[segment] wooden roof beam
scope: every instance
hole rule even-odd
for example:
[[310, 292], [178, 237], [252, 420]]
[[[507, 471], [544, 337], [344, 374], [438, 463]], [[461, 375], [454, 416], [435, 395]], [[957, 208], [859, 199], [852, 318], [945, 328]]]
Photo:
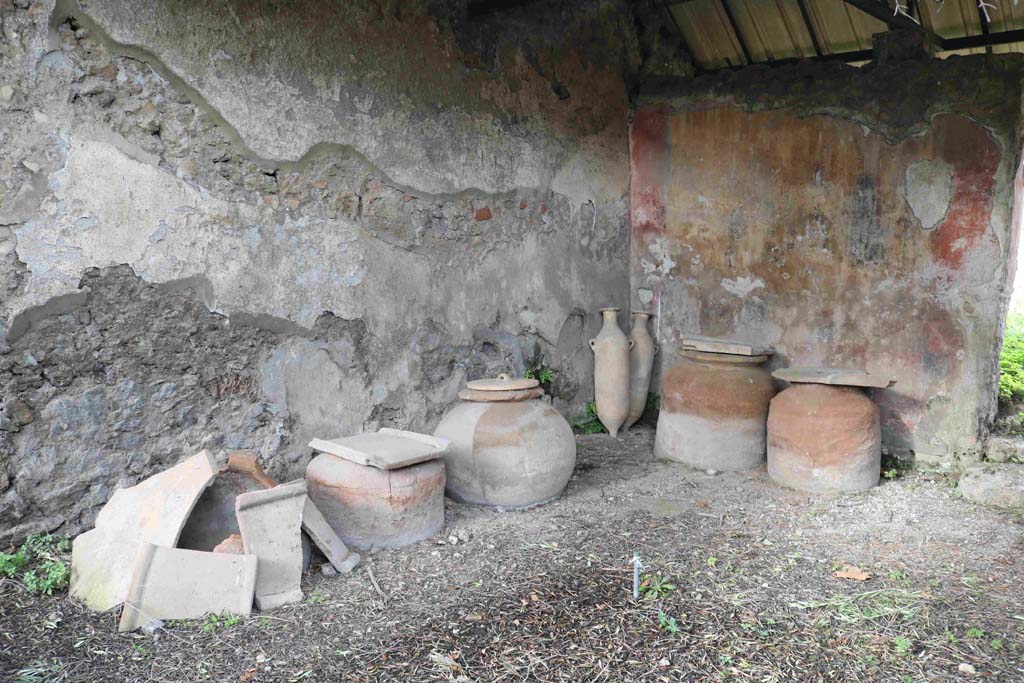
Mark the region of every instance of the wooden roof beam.
[[797, 0], [801, 15], [806, 29], [810, 37], [816, 56], [821, 56], [823, 52], [817, 36], [811, 21], [809, 13], [806, 6], [805, 0]]
[[943, 41], [939, 36], [928, 30], [914, 20], [907, 16], [899, 13], [895, 13], [886, 0], [843, 0], [847, 4], [884, 23], [892, 29], [902, 29], [923, 32], [928, 40], [935, 45], [942, 46]]
[[744, 58], [748, 64], [753, 64], [754, 62], [737, 23], [734, 16], [731, 11], [728, 0], [719, 0], [722, 8], [723, 9], [729, 24], [735, 36]]

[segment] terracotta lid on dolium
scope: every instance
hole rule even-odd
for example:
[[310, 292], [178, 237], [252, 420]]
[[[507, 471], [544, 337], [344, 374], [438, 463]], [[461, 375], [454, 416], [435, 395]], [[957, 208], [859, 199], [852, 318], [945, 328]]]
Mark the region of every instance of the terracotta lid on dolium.
[[471, 390], [480, 391], [506, 391], [530, 389], [540, 386], [539, 380], [532, 378], [512, 378], [506, 373], [502, 373], [498, 377], [482, 379], [467, 382], [467, 388]]
[[522, 378], [511, 378], [504, 373], [495, 378], [476, 380], [467, 383], [467, 387], [459, 392], [458, 396], [461, 400], [480, 402], [514, 402], [530, 400], [544, 395], [544, 390], [539, 387], [538, 379]]

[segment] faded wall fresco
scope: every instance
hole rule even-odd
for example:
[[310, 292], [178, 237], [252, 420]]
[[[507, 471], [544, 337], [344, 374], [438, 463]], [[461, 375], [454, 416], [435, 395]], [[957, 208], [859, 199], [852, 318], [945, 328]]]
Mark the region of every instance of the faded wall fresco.
[[[1014, 59], [984, 87], [1003, 88], [1001, 105], [985, 111], [957, 96], [924, 98], [913, 117], [899, 99], [917, 97], [911, 86], [931, 76], [932, 62], [909, 63], [894, 73], [833, 71], [836, 81], [821, 80], [821, 90], [850, 88], [866, 97], [883, 77], [897, 90], [875, 105], [853, 108], [857, 101], [835, 102], [833, 94], [817, 95], [805, 81], [803, 93], [780, 95], [762, 83], [742, 97], [723, 96], [722, 87], [693, 85], [680, 95], [661, 93], [643, 98], [632, 126], [632, 270], [639, 301], [660, 309], [659, 335], [665, 364], [681, 336], [696, 333], [770, 344], [778, 351], [773, 364], [859, 367], [898, 379], [896, 387], [873, 394], [882, 407], [884, 439], [889, 447], [937, 459], [975, 455], [994, 410], [997, 353], [1009, 284], [1013, 182], [1019, 154], [1015, 128], [1020, 99], [1019, 61]], [[950, 79], [971, 72], [969, 63], [946, 61]], [[887, 103], [903, 120], [885, 114]]]

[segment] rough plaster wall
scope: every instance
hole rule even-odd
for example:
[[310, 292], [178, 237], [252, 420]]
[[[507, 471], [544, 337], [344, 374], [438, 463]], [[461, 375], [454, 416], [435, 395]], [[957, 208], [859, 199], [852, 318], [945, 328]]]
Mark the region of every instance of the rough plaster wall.
[[[627, 297], [628, 102], [622, 75], [636, 64], [633, 28], [618, 2], [600, 1], [554, 6], [545, 17], [514, 15], [505, 23], [466, 24], [457, 2], [263, 2], [196, 3], [180, 0], [59, 2], [0, 0], [0, 382], [0, 543], [42, 530], [77, 531], [118, 484], [130, 484], [203, 446], [254, 448], [270, 471], [280, 477], [300, 475], [313, 435], [352, 433], [386, 424], [429, 431], [466, 379], [542, 363], [557, 368], [556, 405], [570, 412], [589, 398], [593, 363], [586, 341], [600, 325], [594, 310]], [[564, 46], [591, 44], [588, 54]]]
[[1017, 55], [994, 58], [927, 60], [859, 70], [842, 66], [797, 68], [697, 80], [685, 85], [655, 87], [642, 98], [632, 128], [632, 277], [640, 296], [661, 309], [660, 336], [668, 354], [684, 334], [700, 333], [766, 343], [777, 349], [773, 365], [821, 365], [859, 367], [898, 379], [894, 389], [873, 392], [883, 411], [883, 433], [889, 447], [933, 459], [976, 457], [994, 413], [1001, 328], [1011, 281], [1013, 183], [1018, 164], [1022, 61]]

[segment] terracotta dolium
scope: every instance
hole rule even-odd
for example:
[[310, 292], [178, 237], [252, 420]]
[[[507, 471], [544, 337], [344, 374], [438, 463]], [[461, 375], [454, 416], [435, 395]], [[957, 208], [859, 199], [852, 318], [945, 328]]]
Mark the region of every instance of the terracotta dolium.
[[619, 308], [600, 308], [603, 318], [603, 326], [596, 338], [589, 341], [590, 345], [595, 354], [595, 399], [598, 418], [611, 436], [615, 437], [629, 414], [629, 377], [630, 359], [629, 354], [631, 343], [618, 326], [617, 315]]
[[654, 357], [657, 350], [653, 339], [647, 330], [647, 323], [652, 314], [635, 310], [632, 314], [633, 322], [629, 337], [631, 344], [629, 355], [630, 374], [629, 381], [630, 392], [629, 403], [629, 411], [624, 426], [626, 430], [639, 420], [645, 410], [650, 386]]

